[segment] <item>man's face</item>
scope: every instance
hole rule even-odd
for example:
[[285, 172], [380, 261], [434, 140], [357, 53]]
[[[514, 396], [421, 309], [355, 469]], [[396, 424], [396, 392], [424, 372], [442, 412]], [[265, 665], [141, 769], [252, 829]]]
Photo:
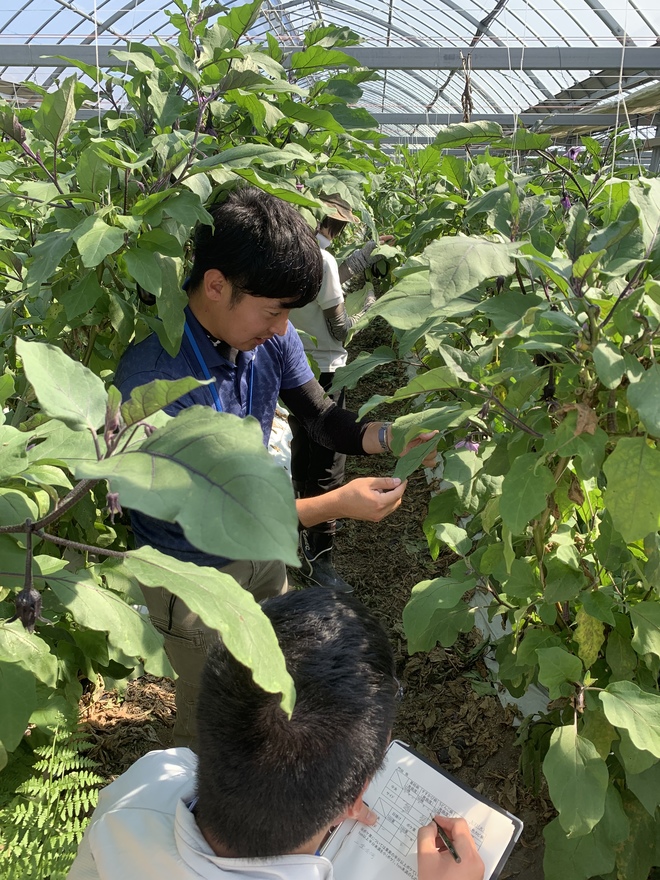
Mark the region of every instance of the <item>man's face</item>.
[[297, 298], [272, 299], [245, 294], [237, 301], [232, 298], [232, 285], [222, 276], [223, 280], [220, 286], [215, 285], [215, 294], [212, 299], [207, 300], [206, 320], [201, 319], [201, 323], [213, 334], [232, 347], [242, 351], [250, 351], [276, 335], [283, 336], [286, 332], [291, 303]]

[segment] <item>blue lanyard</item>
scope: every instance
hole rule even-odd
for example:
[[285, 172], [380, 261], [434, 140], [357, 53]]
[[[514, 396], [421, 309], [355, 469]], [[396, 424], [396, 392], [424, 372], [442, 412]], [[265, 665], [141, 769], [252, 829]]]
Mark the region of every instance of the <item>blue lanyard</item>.
[[[213, 379], [206, 364], [200, 349], [186, 320], [184, 327], [185, 333], [187, 338], [190, 343], [203, 374], [206, 379]], [[253, 369], [254, 357], [248, 365], [248, 396], [247, 415], [251, 415], [252, 411], [253, 377]], [[213, 383], [209, 386], [214, 402], [214, 409], [218, 412], [223, 412], [223, 408], [214, 378]]]

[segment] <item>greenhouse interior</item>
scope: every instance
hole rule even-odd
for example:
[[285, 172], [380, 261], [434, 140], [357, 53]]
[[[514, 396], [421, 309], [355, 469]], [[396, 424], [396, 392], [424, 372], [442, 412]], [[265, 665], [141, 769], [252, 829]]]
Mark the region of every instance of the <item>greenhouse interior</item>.
[[4, 0], [0, 5], [0, 832], [0, 880], [237, 880], [591, 880], [660, 880], [660, 7], [656, 0], [464, 0], [159, 0]]

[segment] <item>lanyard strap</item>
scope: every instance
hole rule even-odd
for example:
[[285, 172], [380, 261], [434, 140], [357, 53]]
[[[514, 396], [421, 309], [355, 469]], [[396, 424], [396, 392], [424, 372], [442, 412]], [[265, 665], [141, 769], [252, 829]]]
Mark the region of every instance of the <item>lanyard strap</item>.
[[[211, 375], [200, 349], [186, 320], [184, 327], [186, 336], [192, 348], [204, 376], [208, 380], [213, 378], [213, 383], [209, 386], [214, 402], [214, 409], [219, 412], [223, 412], [223, 407], [217, 389], [215, 380]], [[253, 369], [254, 357], [248, 365], [248, 396], [247, 415], [251, 415], [252, 409], [253, 377]]]

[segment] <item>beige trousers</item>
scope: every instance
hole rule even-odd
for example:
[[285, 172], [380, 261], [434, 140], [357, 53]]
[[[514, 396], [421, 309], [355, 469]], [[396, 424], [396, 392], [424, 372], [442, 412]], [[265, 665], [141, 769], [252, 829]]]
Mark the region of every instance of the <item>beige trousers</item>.
[[[178, 676], [176, 683], [176, 718], [173, 731], [174, 745], [188, 747], [196, 751], [196, 709], [200, 688], [201, 674], [209, 647], [220, 638], [219, 633], [207, 626], [199, 616], [191, 611], [183, 601], [165, 589], [142, 587], [152, 623], [164, 636], [164, 647], [171, 664]], [[252, 593], [255, 599], [259, 602], [287, 591], [288, 587], [285, 565], [280, 561], [256, 562], [240, 560], [217, 569], [232, 576], [243, 587]]]

